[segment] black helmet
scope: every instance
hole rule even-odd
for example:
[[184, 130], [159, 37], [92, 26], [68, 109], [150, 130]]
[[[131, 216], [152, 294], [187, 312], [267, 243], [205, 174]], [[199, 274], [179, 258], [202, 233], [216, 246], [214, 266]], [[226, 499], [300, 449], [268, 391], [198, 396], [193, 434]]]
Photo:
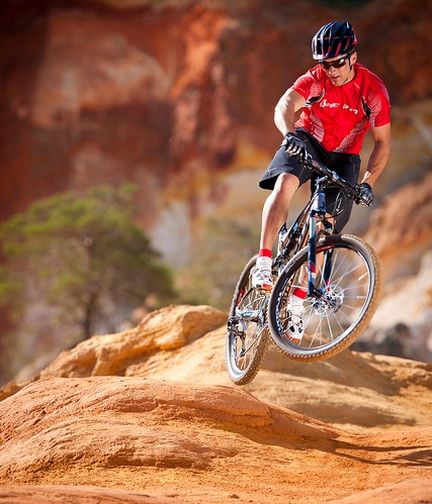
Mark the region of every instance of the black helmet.
[[352, 25], [347, 21], [341, 22], [333, 21], [320, 28], [313, 38], [311, 44], [313, 60], [323, 60], [328, 58], [332, 58], [352, 52], [352, 51], [357, 44], [357, 38], [352, 28]]

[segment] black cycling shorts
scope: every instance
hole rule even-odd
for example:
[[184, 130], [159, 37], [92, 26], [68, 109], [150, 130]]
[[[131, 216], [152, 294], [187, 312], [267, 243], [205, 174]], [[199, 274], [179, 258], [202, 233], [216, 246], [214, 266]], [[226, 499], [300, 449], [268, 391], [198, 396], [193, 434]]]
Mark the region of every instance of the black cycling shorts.
[[[303, 130], [300, 129], [295, 131], [298, 137], [305, 141], [306, 148], [315, 160], [325, 165], [347, 181], [353, 184], [357, 183], [360, 169], [360, 158], [357, 154], [335, 153], [326, 151], [320, 144], [320, 143]], [[283, 173], [290, 173], [298, 177], [301, 185], [311, 179], [311, 193], [313, 192], [314, 184], [313, 182], [317, 175], [311, 170], [303, 166], [299, 161], [296, 156], [291, 156], [285, 152], [285, 148], [282, 145], [276, 152], [273, 159], [264, 173], [258, 185], [264, 189], [273, 190], [277, 177]], [[330, 186], [325, 189], [326, 198], [327, 212], [335, 218], [335, 232], [340, 233], [348, 221], [352, 210], [353, 201], [344, 195], [340, 188], [336, 186]]]

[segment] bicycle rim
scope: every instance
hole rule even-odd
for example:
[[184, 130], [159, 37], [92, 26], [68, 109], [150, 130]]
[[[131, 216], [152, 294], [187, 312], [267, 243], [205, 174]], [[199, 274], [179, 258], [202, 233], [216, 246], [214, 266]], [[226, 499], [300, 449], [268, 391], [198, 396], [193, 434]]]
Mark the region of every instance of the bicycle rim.
[[268, 297], [265, 293], [252, 287], [250, 275], [251, 269], [255, 264], [256, 256], [249, 261], [241, 275], [234, 294], [228, 321], [228, 329], [226, 347], [226, 355], [227, 367], [231, 380], [238, 385], [250, 382], [256, 376], [270, 340], [266, 320]]
[[347, 347], [361, 334], [374, 313], [381, 292], [381, 275], [378, 261], [373, 250], [361, 240], [356, 237], [348, 235], [327, 237], [317, 245], [317, 263], [320, 267], [316, 277], [316, 287], [320, 293], [320, 297], [305, 298], [303, 315], [304, 335], [300, 342], [294, 342], [289, 338], [287, 330], [290, 313], [289, 301], [293, 291], [297, 287], [304, 288], [304, 283], [300, 276], [305, 276], [307, 260], [307, 249], [300, 251], [285, 268], [275, 285], [269, 304], [269, 322], [272, 338], [279, 349], [289, 357], [302, 360], [322, 360], [337, 354]]

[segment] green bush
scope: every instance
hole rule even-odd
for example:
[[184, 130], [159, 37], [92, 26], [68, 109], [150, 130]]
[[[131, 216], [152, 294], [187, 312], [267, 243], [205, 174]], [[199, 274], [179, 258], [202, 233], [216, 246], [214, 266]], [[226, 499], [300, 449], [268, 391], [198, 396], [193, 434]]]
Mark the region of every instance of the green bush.
[[0, 227], [1, 251], [4, 261], [0, 271], [0, 302], [8, 311], [14, 322], [14, 338], [8, 337], [8, 348], [21, 364], [46, 348], [71, 344], [98, 332], [112, 332], [118, 330], [133, 308], [147, 303], [154, 307], [175, 299], [172, 274], [162, 262], [158, 252], [153, 249], [148, 238], [133, 221], [133, 187], [127, 186], [118, 189], [108, 186], [99, 186], [82, 195], [70, 192], [53, 196], [35, 203], [26, 212], [12, 217]]

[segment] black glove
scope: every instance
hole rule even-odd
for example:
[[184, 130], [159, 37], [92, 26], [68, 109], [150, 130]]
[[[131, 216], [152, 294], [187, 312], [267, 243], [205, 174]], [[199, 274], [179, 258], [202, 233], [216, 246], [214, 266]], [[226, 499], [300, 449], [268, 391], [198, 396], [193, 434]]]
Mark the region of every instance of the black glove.
[[375, 197], [371, 187], [368, 183], [364, 182], [360, 184], [359, 189], [359, 193], [361, 201], [360, 202], [367, 206], [370, 206], [374, 201]]
[[298, 137], [294, 133], [288, 132], [285, 136], [281, 146], [285, 146], [284, 147], [287, 154], [295, 156], [303, 163], [307, 157], [307, 151], [304, 142]]

